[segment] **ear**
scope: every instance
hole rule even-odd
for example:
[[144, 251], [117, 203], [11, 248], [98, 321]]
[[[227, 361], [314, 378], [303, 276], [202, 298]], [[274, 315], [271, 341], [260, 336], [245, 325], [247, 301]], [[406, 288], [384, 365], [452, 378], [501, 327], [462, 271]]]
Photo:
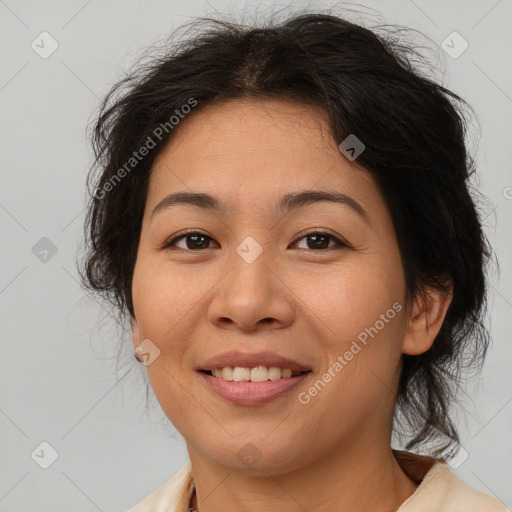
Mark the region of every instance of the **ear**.
[[140, 333], [137, 321], [134, 317], [131, 317], [130, 323], [131, 325], [131, 330], [134, 349], [135, 349], [140, 345], [141, 341], [140, 337]]
[[407, 326], [402, 348], [402, 353], [410, 355], [418, 355], [427, 351], [432, 345], [441, 328], [453, 296], [453, 288], [451, 282], [448, 282], [447, 291], [431, 287], [425, 288], [415, 300]]

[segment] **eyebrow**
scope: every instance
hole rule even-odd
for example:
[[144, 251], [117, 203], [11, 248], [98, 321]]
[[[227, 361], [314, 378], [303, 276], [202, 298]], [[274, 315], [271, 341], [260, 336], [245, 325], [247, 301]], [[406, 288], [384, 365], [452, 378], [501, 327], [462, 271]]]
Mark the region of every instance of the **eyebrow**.
[[[365, 209], [357, 201], [343, 193], [331, 191], [317, 190], [305, 190], [286, 194], [280, 197], [276, 205], [277, 212], [287, 213], [291, 211], [307, 205], [322, 202], [330, 202], [344, 205], [349, 207], [359, 215], [366, 223], [370, 224], [369, 216]], [[170, 207], [178, 205], [186, 205], [207, 210], [224, 213], [228, 210], [227, 205], [214, 196], [206, 193], [182, 192], [176, 192], [168, 195], [157, 204], [151, 213], [151, 217], [160, 212]]]

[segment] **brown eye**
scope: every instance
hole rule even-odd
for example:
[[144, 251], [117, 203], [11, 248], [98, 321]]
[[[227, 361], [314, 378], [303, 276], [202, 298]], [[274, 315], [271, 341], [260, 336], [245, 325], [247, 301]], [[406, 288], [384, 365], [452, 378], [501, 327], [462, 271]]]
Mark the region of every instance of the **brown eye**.
[[[311, 232], [301, 237], [299, 240], [306, 239], [306, 247], [298, 247], [301, 249], [321, 250], [332, 249], [336, 247], [347, 247], [347, 245], [336, 237], [328, 233], [318, 232]], [[334, 242], [334, 245], [329, 246], [330, 242]]]
[[[199, 232], [189, 232], [177, 236], [166, 242], [162, 249], [169, 249], [176, 248], [188, 251], [198, 251], [210, 248], [209, 243], [214, 239], [207, 235]], [[306, 249], [318, 251], [327, 250], [343, 247], [348, 247], [348, 244], [331, 234], [317, 231], [318, 232], [311, 232], [302, 236], [295, 244], [300, 240], [306, 239], [306, 247], [298, 247], [301, 249]], [[178, 245], [184, 238], [184, 245]]]
[[[177, 247], [180, 249], [195, 251], [193, 250], [200, 250], [207, 249], [210, 242], [213, 239], [207, 235], [197, 232], [190, 232], [178, 236], [166, 242], [163, 248]], [[178, 246], [177, 244], [181, 239], [185, 239], [185, 246]]]

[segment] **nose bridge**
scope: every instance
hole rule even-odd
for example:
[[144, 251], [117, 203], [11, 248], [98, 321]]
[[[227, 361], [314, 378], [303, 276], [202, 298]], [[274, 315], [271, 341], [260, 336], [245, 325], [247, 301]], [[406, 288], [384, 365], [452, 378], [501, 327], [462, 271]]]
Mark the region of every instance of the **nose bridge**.
[[277, 276], [274, 263], [275, 252], [267, 244], [258, 242], [254, 236], [246, 236], [227, 257], [226, 264], [229, 268], [229, 272], [219, 285], [216, 295], [210, 305], [209, 317], [211, 322], [224, 325], [229, 321], [245, 330], [255, 330], [259, 321], [266, 325], [270, 318], [281, 325], [291, 322], [293, 314], [293, 309], [286, 290]]
[[[246, 263], [250, 265], [256, 261], [256, 260], [260, 259], [260, 264], [262, 259], [267, 259], [269, 254], [269, 248], [267, 243], [264, 250], [263, 245], [258, 242], [253, 236], [247, 235], [240, 243], [235, 250], [236, 254]], [[265, 252], [264, 258], [260, 258], [264, 252]]]
[[263, 287], [268, 286], [269, 276], [269, 268], [272, 264], [272, 259], [271, 250], [265, 242], [259, 243], [254, 236], [248, 235], [236, 246], [235, 250], [229, 257], [229, 264], [232, 274], [231, 279], [235, 281], [238, 285], [244, 286], [248, 292], [255, 291], [248, 289], [256, 287], [260, 293], [265, 293]]

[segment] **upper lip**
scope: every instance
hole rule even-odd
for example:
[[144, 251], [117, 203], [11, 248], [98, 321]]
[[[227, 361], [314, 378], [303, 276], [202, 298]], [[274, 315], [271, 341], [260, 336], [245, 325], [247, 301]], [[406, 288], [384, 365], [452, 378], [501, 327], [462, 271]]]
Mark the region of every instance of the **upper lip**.
[[297, 361], [291, 359], [271, 352], [245, 353], [238, 351], [230, 351], [207, 359], [200, 364], [197, 370], [210, 370], [228, 367], [244, 367], [253, 368], [260, 365], [268, 367], [274, 366], [283, 369], [290, 369], [295, 372], [299, 372], [312, 369], [310, 367]]

